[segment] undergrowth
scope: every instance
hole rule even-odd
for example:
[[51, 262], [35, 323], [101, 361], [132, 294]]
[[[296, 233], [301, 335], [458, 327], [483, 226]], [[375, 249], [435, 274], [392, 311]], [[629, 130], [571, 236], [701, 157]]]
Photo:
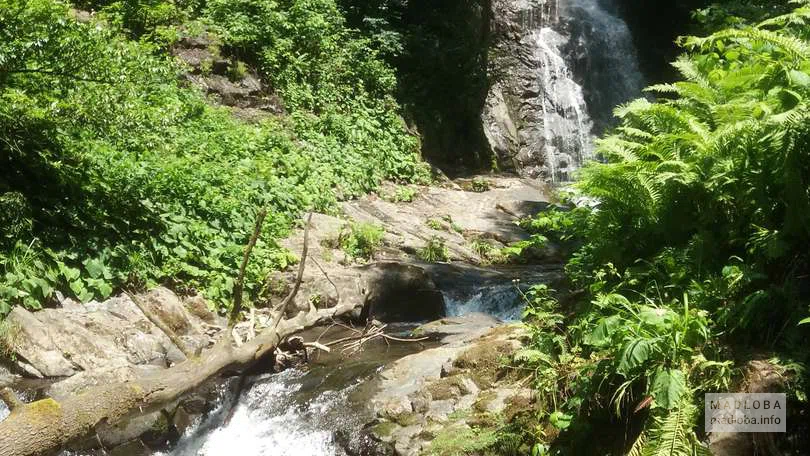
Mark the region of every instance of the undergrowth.
[[[245, 292], [255, 300], [264, 277], [270, 269], [282, 269], [297, 260], [277, 245], [303, 210], [333, 211], [337, 200], [373, 191], [383, 179], [402, 181], [426, 179], [428, 174], [418, 155], [418, 140], [406, 132], [393, 96], [396, 81], [392, 70], [377, 57], [368, 40], [348, 29], [332, 0], [173, 2], [169, 1], [137, 2], [78, 1], [75, 6], [98, 11], [90, 22], [77, 22], [65, 2], [54, 0], [0, 0], [0, 274], [0, 316], [16, 304], [36, 309], [52, 300], [56, 290], [84, 301], [105, 298], [123, 288], [167, 283], [180, 290], [198, 290], [222, 308], [228, 305], [241, 255], [260, 207], [270, 212], [247, 269]], [[165, 51], [180, 35], [206, 31], [220, 36], [223, 50], [256, 67], [283, 99], [290, 114], [251, 125], [235, 120], [228, 111], [211, 106], [199, 91], [179, 83], [180, 69]], [[232, 72], [235, 78], [244, 73], [244, 65], [237, 63]]]
[[[764, 358], [786, 373], [790, 409], [807, 412], [804, 368], [810, 296], [805, 280], [810, 272], [810, 75], [810, 4], [798, 0], [796, 11], [750, 26], [737, 25], [704, 38], [690, 37], [680, 40], [687, 52], [674, 64], [681, 74], [681, 81], [649, 87], [659, 100], [638, 99], [616, 109], [619, 125], [598, 142], [598, 152], [605, 162], [586, 165], [574, 190], [578, 201], [594, 203], [572, 210], [552, 208], [523, 225], [539, 236], [565, 244], [571, 255], [565, 270], [575, 292], [564, 307], [542, 286], [526, 295], [527, 309], [524, 318], [532, 334], [530, 346], [516, 355], [518, 364], [533, 371], [535, 387], [547, 411], [544, 419], [562, 432], [554, 439], [540, 439], [536, 447], [562, 454], [590, 454], [597, 446], [600, 452], [679, 455], [707, 454], [699, 435], [703, 393], [731, 391], [741, 380], [746, 354]], [[797, 454], [807, 452], [808, 441], [781, 439], [776, 444]], [[620, 426], [631, 431], [605, 439], [605, 426]]]

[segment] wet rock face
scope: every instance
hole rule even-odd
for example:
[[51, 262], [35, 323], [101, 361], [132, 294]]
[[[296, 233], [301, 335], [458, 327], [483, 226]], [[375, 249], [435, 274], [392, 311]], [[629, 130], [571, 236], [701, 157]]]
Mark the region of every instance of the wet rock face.
[[481, 117], [486, 137], [492, 152], [502, 169], [516, 171], [525, 176], [538, 177], [553, 181], [570, 179], [573, 171], [593, 154], [592, 134], [601, 130], [609, 123], [613, 106], [639, 94], [642, 84], [630, 33], [625, 24], [611, 11], [605, 10], [605, 3], [597, 0], [494, 0], [492, 4], [492, 34], [488, 74], [492, 82]]
[[361, 317], [372, 318], [384, 321], [425, 321], [442, 317], [445, 311], [444, 297], [424, 268], [418, 266], [395, 262], [374, 263], [363, 270], [368, 270], [365, 275], [368, 288], [364, 313]]

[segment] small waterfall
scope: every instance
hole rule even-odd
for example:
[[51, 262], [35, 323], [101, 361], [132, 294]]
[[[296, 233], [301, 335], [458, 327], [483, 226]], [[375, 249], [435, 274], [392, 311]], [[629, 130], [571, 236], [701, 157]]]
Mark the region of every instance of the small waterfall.
[[305, 374], [300, 370], [291, 369], [275, 375], [267, 375], [251, 384], [244, 392], [233, 414], [233, 419], [226, 425], [222, 425], [222, 419], [232, 405], [224, 399], [209, 421], [200, 420], [196, 427], [191, 427], [170, 453], [156, 453], [155, 456], [210, 456], [230, 454], [252, 455], [307, 456], [340, 455], [345, 454], [334, 440], [333, 429], [352, 418], [345, 416], [347, 397], [352, 388], [319, 392], [309, 400], [301, 402], [297, 401]]
[[545, 0], [538, 6], [521, 12], [520, 21], [524, 31], [523, 40], [535, 51], [532, 60], [537, 69], [534, 87], [538, 89], [534, 105], [541, 109], [542, 134], [524, 139], [526, 147], [544, 159], [546, 177], [553, 182], [571, 180], [573, 171], [593, 157], [594, 135], [609, 124], [613, 107], [638, 96], [643, 85], [629, 29], [621, 19], [610, 11], [610, 0]]
[[448, 316], [459, 316], [474, 313], [483, 313], [494, 316], [503, 321], [517, 321], [521, 318], [524, 306], [517, 288], [513, 284], [502, 285], [482, 287], [469, 294], [463, 294], [445, 293], [445, 308]]

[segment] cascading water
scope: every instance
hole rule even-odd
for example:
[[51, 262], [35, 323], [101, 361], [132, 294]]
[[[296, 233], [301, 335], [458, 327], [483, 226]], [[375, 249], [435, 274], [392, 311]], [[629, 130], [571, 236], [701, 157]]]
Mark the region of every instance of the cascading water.
[[537, 122], [542, 124], [541, 128], [527, 128], [521, 134], [521, 155], [525, 157], [539, 156], [534, 160], [545, 164], [540, 173], [553, 182], [566, 181], [572, 177], [572, 172], [593, 156], [593, 137], [610, 122], [612, 107], [638, 95], [643, 84], [635, 54], [629, 29], [621, 19], [610, 11], [610, 0], [546, 0], [541, 6], [521, 11], [520, 24], [523, 31], [522, 43], [525, 49], [533, 49], [529, 60], [535, 68], [535, 81], [531, 81], [525, 91], [535, 98], [527, 104], [538, 110]]

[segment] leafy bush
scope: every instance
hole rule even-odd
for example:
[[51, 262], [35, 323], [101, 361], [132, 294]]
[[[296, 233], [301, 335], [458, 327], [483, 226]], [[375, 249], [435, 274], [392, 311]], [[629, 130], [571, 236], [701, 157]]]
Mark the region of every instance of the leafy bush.
[[[648, 88], [660, 97], [656, 102], [641, 98], [615, 110], [621, 124], [597, 144], [605, 163], [593, 163], [583, 169], [576, 187], [581, 194], [598, 202], [596, 208], [546, 212], [525, 225], [540, 235], [568, 243], [576, 249], [565, 270], [584, 294], [567, 319], [546, 304], [529, 306], [527, 321], [533, 325], [533, 345], [519, 360], [534, 367], [537, 386], [562, 413], [575, 417], [569, 432], [583, 432], [582, 420], [593, 420], [608, 408], [623, 419], [643, 420], [643, 428], [631, 450], [635, 454], [695, 454], [703, 451], [695, 434], [697, 396], [706, 391], [728, 390], [734, 379], [735, 366], [728, 353], [733, 346], [741, 350], [780, 350], [789, 358], [807, 360], [802, 344], [807, 328], [797, 325], [807, 314], [810, 295], [802, 283], [810, 272], [810, 119], [810, 30], [810, 6], [804, 5], [789, 14], [768, 19], [755, 26], [734, 26], [705, 38], [687, 37], [680, 41], [688, 52], [675, 63], [683, 80]], [[568, 336], [561, 336], [556, 328], [565, 323]], [[568, 439], [571, 446], [589, 439]]]
[[421, 260], [428, 262], [445, 262], [449, 261], [449, 251], [445, 244], [444, 238], [438, 237], [432, 237], [423, 248], [418, 250], [417, 255]]
[[397, 187], [393, 194], [385, 196], [385, 198], [390, 201], [395, 203], [400, 202], [412, 202], [418, 194], [416, 189], [411, 187], [401, 185]]
[[338, 244], [350, 258], [355, 259], [370, 260], [377, 249], [381, 246], [384, 236], [384, 232], [383, 228], [373, 224], [358, 222], [356, 223], [351, 223], [348, 228], [343, 230], [339, 237]]

